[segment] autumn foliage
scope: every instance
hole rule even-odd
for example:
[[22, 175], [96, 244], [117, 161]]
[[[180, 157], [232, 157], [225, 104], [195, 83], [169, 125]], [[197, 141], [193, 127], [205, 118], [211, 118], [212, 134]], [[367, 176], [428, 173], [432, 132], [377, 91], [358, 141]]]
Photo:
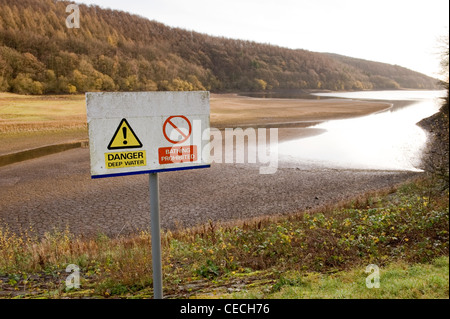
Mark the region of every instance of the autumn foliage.
[[48, 0], [0, 0], [0, 90], [24, 94], [75, 93], [90, 91], [140, 91], [173, 90], [250, 91], [289, 89], [322, 89], [339, 90], [394, 89], [402, 88], [429, 89], [436, 88], [436, 80], [413, 71], [401, 67], [327, 54], [283, 48], [273, 45], [216, 37], [166, 26], [139, 16], [93, 6], [80, 5], [80, 28], [67, 28], [66, 23], [68, 2]]

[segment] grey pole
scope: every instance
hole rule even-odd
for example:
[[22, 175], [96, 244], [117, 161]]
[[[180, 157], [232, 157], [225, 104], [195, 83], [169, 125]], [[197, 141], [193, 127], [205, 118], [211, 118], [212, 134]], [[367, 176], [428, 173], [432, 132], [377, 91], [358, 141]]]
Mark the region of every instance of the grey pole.
[[163, 299], [162, 278], [161, 246], [160, 223], [159, 198], [159, 178], [157, 173], [150, 173], [149, 176], [150, 200], [151, 222], [151, 231], [152, 253], [153, 281], [154, 299]]

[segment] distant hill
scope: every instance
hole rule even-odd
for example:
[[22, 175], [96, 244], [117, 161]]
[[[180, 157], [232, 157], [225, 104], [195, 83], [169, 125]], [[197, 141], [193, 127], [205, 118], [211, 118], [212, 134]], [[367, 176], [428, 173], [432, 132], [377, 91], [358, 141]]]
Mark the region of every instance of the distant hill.
[[74, 93], [90, 91], [210, 90], [215, 92], [232, 91], [257, 91], [287, 89], [318, 89], [341, 90], [390, 89], [408, 88], [415, 89], [437, 89], [437, 80], [402, 67], [330, 54], [317, 53], [304, 50], [294, 50], [266, 44], [216, 37], [166, 26], [160, 23], [124, 12], [105, 9], [94, 6], [80, 5], [81, 20], [79, 29], [68, 29], [65, 23], [67, 15], [66, 8], [69, 2], [49, 0], [0, 0], [0, 90], [26, 94]]
[[355, 69], [365, 77], [366, 77], [366, 81], [372, 82], [374, 89], [381, 89], [390, 88], [394, 89], [399, 88], [440, 88], [435, 85], [438, 80], [424, 75], [418, 72], [410, 70], [400, 66], [354, 58], [335, 54], [328, 53], [326, 55]]

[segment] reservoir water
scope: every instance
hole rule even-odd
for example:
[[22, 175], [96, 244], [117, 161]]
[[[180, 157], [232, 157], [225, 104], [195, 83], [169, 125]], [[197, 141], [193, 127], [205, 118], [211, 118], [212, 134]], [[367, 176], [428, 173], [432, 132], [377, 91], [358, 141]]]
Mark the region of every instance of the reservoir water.
[[366, 91], [362, 92], [330, 93], [317, 93], [316, 96], [364, 100], [377, 100], [392, 103], [392, 107], [388, 110], [370, 115], [356, 118], [323, 122], [313, 127], [322, 130], [322, 134], [310, 137], [287, 141], [279, 144], [279, 161], [292, 163], [296, 166], [308, 166], [312, 165], [328, 168], [386, 170], [397, 170], [420, 171], [420, 161], [427, 139], [427, 132], [415, 124], [421, 120], [434, 114], [439, 110], [441, 103], [440, 97], [444, 97], [447, 91]]

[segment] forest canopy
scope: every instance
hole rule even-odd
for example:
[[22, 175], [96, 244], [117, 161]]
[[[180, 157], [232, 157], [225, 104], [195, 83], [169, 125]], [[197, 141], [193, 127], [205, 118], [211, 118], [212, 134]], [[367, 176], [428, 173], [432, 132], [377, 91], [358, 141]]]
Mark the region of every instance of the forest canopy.
[[389, 89], [409, 88], [414, 89], [438, 89], [437, 80], [402, 67], [336, 55], [289, 49], [267, 44], [211, 36], [168, 26], [129, 13], [92, 6], [80, 5], [80, 28], [67, 28], [66, 23], [68, 2], [49, 0], [0, 0], [0, 90], [23, 94], [42, 94], [79, 93], [91, 91], [209, 90], [214, 92], [237, 91], [256, 91], [308, 89], [347, 90]]

